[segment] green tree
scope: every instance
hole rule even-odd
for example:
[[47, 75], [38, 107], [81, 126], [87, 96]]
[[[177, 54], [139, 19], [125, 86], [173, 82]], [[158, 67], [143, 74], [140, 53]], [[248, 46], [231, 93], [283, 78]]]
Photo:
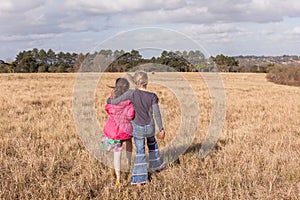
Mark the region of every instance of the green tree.
[[57, 68], [57, 72], [60, 73], [62, 73], [66, 71], [65, 67], [61, 65], [60, 64]]
[[33, 51], [22, 51], [24, 52], [19, 52], [19, 53], [16, 57], [15, 63], [14, 61], [13, 64], [15, 67], [15, 71], [18, 72], [36, 72], [37, 70], [37, 65], [35, 61], [35, 59], [33, 59], [32, 52]]
[[179, 71], [186, 72], [190, 70], [189, 64], [187, 60], [181, 55], [177, 53], [171, 52], [173, 51], [167, 52], [168, 51], [163, 51], [158, 59], [159, 64], [161, 64], [169, 66], [169, 67], [174, 69], [175, 71]]
[[47, 72], [48, 66], [44, 65], [42, 65], [38, 67], [38, 72], [41, 73]]
[[48, 57], [47, 59], [47, 54], [45, 50], [43, 49], [41, 49], [38, 54], [39, 62], [36, 64], [41, 65], [48, 65], [47, 61]]
[[49, 72], [52, 73], [56, 72], [57, 71], [57, 67], [54, 66], [50, 66], [48, 69]]
[[63, 52], [59, 52], [57, 55], [57, 61], [56, 66], [61, 66], [65, 67], [66, 66], [66, 62], [65, 53]]
[[182, 53], [183, 58], [188, 60], [188, 53], [185, 49]]
[[32, 57], [35, 61], [37, 65], [41, 65], [41, 62], [39, 56], [39, 50], [36, 48], [35, 48], [31, 51]]
[[[104, 57], [109, 57], [113, 56], [113, 54], [112, 50], [108, 49], [108, 50], [103, 49], [101, 50], [100, 50], [99, 54], [106, 56]], [[95, 55], [99, 53], [95, 52]]]
[[117, 59], [124, 54], [125, 54], [124, 50], [116, 50], [113, 52], [113, 56], [116, 60]]
[[72, 67], [72, 66], [74, 63], [72, 55], [68, 52], [67, 52], [64, 57], [65, 58], [65, 62], [63, 63], [65, 63], [64, 68], [68, 68]]
[[198, 66], [202, 64], [206, 63], [206, 59], [204, 54], [200, 51], [199, 50], [195, 50], [194, 52], [193, 50], [189, 51], [189, 53], [185, 56], [183, 57], [192, 65], [194, 66], [192, 67], [196, 70], [198, 70], [198, 69], [197, 65]]
[[51, 49], [48, 49], [47, 54], [46, 52], [47, 56], [47, 62], [48, 66], [54, 66], [56, 62], [56, 56], [55, 52]]
[[0, 73], [7, 73], [11, 72], [10, 69], [10, 64], [7, 63], [1, 60], [0, 61]]
[[131, 59], [130, 66], [132, 67], [136, 66], [140, 63], [142, 62], [142, 55], [140, 55], [139, 51], [135, 50], [131, 50], [130, 55], [130, 61]]
[[217, 65], [219, 71], [224, 72], [234, 71], [238, 68], [236, 68], [238, 65], [238, 61], [237, 61], [232, 57], [224, 56], [223, 54], [219, 54], [221, 55], [218, 55], [214, 58], [213, 59]]

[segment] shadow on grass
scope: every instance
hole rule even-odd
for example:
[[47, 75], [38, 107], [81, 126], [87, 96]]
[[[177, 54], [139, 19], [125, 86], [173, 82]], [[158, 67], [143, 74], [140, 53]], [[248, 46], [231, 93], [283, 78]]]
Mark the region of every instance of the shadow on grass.
[[[218, 141], [214, 146], [206, 157], [202, 158], [201, 159], [200, 152], [201, 148], [203, 148], [203, 147], [202, 143], [198, 143], [190, 145], [187, 149], [186, 146], [178, 146], [169, 148], [168, 151], [164, 151], [162, 152], [165, 162], [168, 163], [167, 166], [171, 166], [180, 165], [180, 161], [179, 157], [189, 155], [198, 155], [196, 156], [200, 159], [199, 160], [203, 161], [208, 157], [212, 158], [215, 155], [219, 152], [231, 141], [227, 139], [223, 140], [218, 140]], [[178, 152], [184, 152], [182, 155], [176, 156]]]

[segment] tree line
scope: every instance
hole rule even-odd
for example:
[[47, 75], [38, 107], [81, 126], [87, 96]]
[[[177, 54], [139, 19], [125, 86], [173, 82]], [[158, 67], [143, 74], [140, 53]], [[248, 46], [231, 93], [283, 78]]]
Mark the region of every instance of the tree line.
[[[256, 72], [267, 73], [274, 67], [274, 64], [270, 64], [266, 66], [259, 66], [255, 65], [251, 66], [243, 66], [233, 57], [226, 56], [221, 54], [207, 58], [205, 56], [200, 50], [181, 51], [162, 51], [160, 56], [147, 59], [143, 58], [139, 51], [134, 49], [128, 52], [121, 50], [117, 50], [103, 49], [97, 52], [84, 54], [82, 53], [68, 53], [62, 52], [56, 53], [51, 49], [47, 50], [34, 48], [35, 49], [19, 52], [14, 60], [10, 64], [0, 60], [0, 73], [38, 73], [49, 72], [53, 73], [58, 72], [77, 72], [83, 65], [84, 71], [94, 71], [117, 72], [124, 72], [129, 71], [135, 67], [144, 64], [153, 63], [156, 71], [161, 69], [158, 66], [163, 65], [168, 66], [170, 71], [189, 72], [207, 72], [211, 71], [226, 72]], [[102, 69], [101, 68], [103, 59], [106, 60], [110, 60], [109, 65]]]
[[56, 72], [77, 72], [81, 66], [92, 66], [93, 69], [101, 64], [96, 62], [102, 59], [111, 59], [110, 64], [103, 69], [99, 69], [108, 72], [123, 72], [128, 71], [137, 66], [148, 63], [153, 63], [159, 65], [167, 65], [171, 71], [187, 72], [208, 71], [238, 71], [238, 62], [232, 57], [224, 56], [223, 54], [212, 57], [206, 58], [204, 54], [198, 50], [182, 51], [162, 51], [160, 56], [147, 59], [143, 58], [139, 51], [134, 49], [128, 52], [121, 50], [117, 50], [113, 51], [109, 49], [107, 50], [103, 49], [98, 52], [84, 54], [82, 53], [68, 53], [62, 52], [56, 53], [51, 49], [47, 50], [34, 48], [33, 50], [22, 51], [18, 53], [14, 61], [7, 63], [1, 60], [0, 61], [0, 73], [33, 73], [40, 72], [38, 73], [49, 72], [53, 73]]
[[[103, 49], [98, 52], [84, 54], [82, 53], [66, 53], [62, 52], [56, 53], [51, 49], [47, 50], [34, 48], [33, 50], [22, 51], [18, 53], [14, 61], [7, 63], [0, 59], [0, 73], [42, 73], [46, 72], [51, 73], [74, 72], [80, 71], [93, 72], [127, 72], [133, 70], [138, 66], [147, 66], [146, 71], [166, 71], [189, 72], [209, 72], [213, 71], [220, 72], [242, 72], [267, 73], [266, 78], [270, 81], [277, 83], [298, 86], [300, 85], [300, 68], [295, 66], [282, 66], [273, 64], [269, 64], [266, 66], [259, 66], [255, 65], [251, 66], [240, 66], [238, 61], [233, 57], [225, 56], [222, 54], [206, 58], [204, 54], [199, 50], [183, 51], [162, 51], [160, 56], [147, 59], [143, 58], [139, 51], [134, 49], [128, 52], [121, 50], [117, 50], [113, 51], [109, 49], [107, 50]], [[151, 65], [146, 64], [151, 63]]]
[[271, 68], [266, 76], [267, 80], [280, 84], [296, 86], [300, 86], [300, 67], [294, 66], [285, 67], [283, 66], [275, 66]]
[[46, 72], [75, 72], [75, 67], [80, 65], [80, 59], [84, 58], [83, 54], [70, 53], [68, 52], [66, 53], [62, 52], [56, 53], [50, 48], [47, 52], [43, 49], [39, 50], [35, 47], [34, 49], [26, 51], [19, 52], [16, 57], [14, 61], [9, 64], [1, 61], [0, 66], [0, 72], [21, 72], [25, 73]]

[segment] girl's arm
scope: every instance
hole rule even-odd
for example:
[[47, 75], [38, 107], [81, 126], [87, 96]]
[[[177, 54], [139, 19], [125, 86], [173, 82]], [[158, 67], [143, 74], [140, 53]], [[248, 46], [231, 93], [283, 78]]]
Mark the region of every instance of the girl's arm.
[[156, 121], [160, 131], [160, 136], [163, 140], [165, 136], [165, 131], [163, 127], [162, 122], [160, 111], [158, 104], [153, 104], [152, 106], [155, 118]]
[[126, 100], [130, 100], [134, 91], [135, 90], [130, 89], [129, 90], [125, 92], [125, 93], [118, 97], [114, 99], [110, 98], [107, 99], [107, 103], [109, 104], [113, 104], [115, 105], [121, 102]]
[[162, 131], [163, 130], [163, 126], [161, 116], [160, 110], [158, 104], [153, 104], [152, 107], [155, 119], [157, 124], [159, 128], [159, 131]]

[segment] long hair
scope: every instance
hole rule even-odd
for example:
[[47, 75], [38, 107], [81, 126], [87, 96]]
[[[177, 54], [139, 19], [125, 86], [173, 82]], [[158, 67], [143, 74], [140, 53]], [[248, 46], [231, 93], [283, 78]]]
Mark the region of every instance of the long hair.
[[125, 78], [117, 78], [115, 84], [113, 95], [113, 98], [117, 98], [117, 97], [122, 95], [124, 93], [129, 89], [129, 83], [127, 79]]

